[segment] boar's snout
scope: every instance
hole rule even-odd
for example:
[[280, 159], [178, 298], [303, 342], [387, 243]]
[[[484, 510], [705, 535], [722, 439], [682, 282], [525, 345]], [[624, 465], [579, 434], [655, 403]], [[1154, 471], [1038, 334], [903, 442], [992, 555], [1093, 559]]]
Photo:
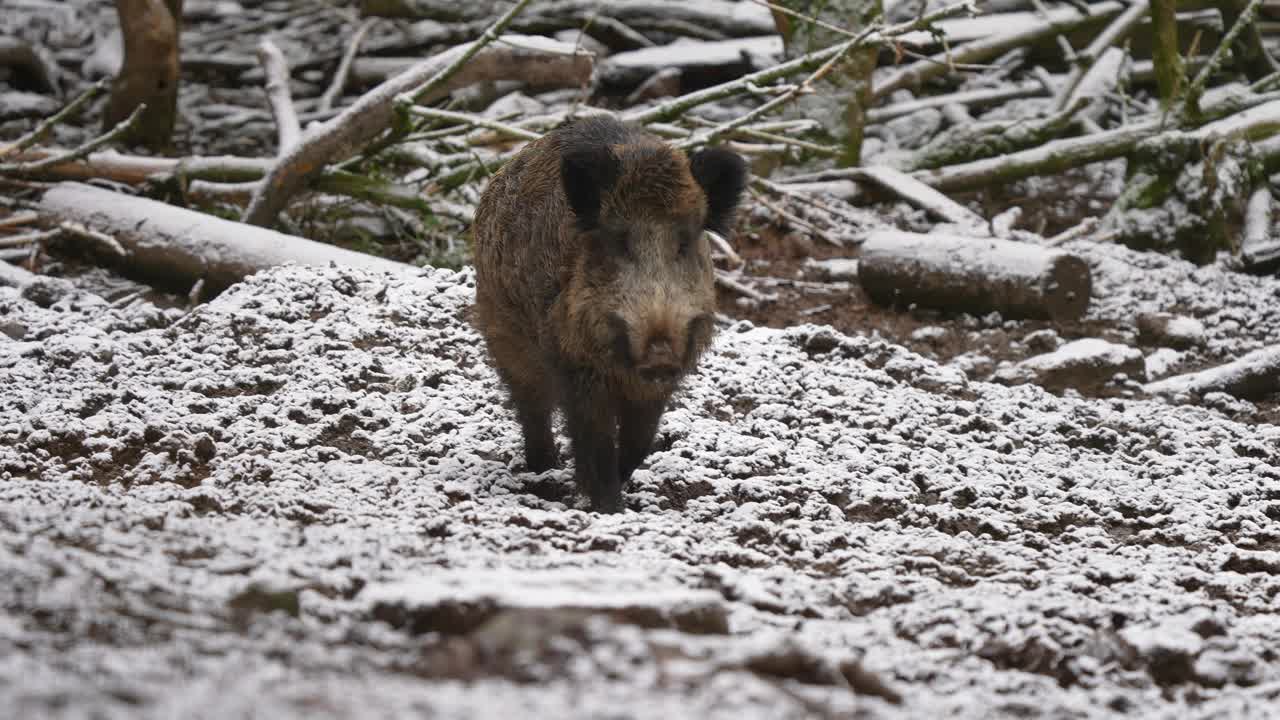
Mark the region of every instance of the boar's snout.
[[668, 383], [677, 381], [691, 366], [700, 348], [706, 344], [711, 326], [711, 314], [704, 313], [696, 316], [674, 332], [668, 328], [650, 328], [648, 332], [634, 332], [637, 328], [625, 320], [621, 314], [615, 312], [607, 315], [607, 322], [613, 335], [613, 348], [618, 360], [623, 366], [635, 370], [643, 379], [653, 382]]
[[679, 356], [673, 347], [671, 340], [665, 337], [655, 337], [650, 339], [637, 368], [643, 378], [653, 381], [668, 381], [675, 380], [681, 373], [683, 368]]

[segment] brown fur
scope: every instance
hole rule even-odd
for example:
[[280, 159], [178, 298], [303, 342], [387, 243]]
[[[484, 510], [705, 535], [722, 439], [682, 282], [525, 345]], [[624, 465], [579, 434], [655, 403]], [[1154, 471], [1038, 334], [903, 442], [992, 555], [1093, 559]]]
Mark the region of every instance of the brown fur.
[[530, 144], [493, 179], [478, 206], [474, 228], [474, 249], [477, 285], [476, 323], [512, 399], [524, 434], [526, 463], [537, 472], [557, 463], [550, 421], [553, 408], [562, 408], [575, 455], [575, 476], [597, 510], [620, 510], [622, 486], [646, 454], [668, 399], [710, 343], [714, 305], [713, 271], [703, 226], [725, 226], [745, 180], [745, 168], [735, 155], [716, 149], [691, 159], [655, 138], [612, 119], [590, 118], [564, 126]]

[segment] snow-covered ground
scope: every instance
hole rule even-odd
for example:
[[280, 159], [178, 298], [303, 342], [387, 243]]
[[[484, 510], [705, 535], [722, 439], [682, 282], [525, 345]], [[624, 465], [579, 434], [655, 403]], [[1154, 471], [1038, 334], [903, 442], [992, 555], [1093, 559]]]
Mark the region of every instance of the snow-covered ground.
[[0, 703], [10, 717], [637, 717], [1026, 717], [1261, 718], [1280, 701], [1280, 427], [1236, 423], [1211, 410], [1141, 401], [1061, 399], [1034, 387], [981, 384], [894, 345], [807, 325], [783, 331], [731, 325], [664, 420], [655, 452], [635, 477], [621, 516], [585, 513], [566, 469], [537, 476], [519, 473], [519, 434], [468, 321], [471, 275], [436, 269], [399, 279], [346, 270], [282, 268], [254, 278], [186, 316], [140, 303], [120, 309], [56, 283], [0, 295]]

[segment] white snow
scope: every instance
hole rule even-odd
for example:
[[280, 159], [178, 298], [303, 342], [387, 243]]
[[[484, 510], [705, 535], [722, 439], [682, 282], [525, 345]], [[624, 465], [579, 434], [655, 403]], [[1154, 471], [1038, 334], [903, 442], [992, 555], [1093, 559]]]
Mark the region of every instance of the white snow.
[[[109, 716], [188, 717], [198, 715], [486, 717], [510, 708], [545, 717], [802, 718], [820, 714], [878, 717], [1087, 716], [1121, 704], [1152, 718], [1186, 716], [1185, 688], [1204, 717], [1257, 718], [1267, 700], [1246, 687], [1280, 683], [1274, 664], [1275, 486], [1280, 480], [1280, 427], [1235, 423], [1214, 412], [1147, 402], [1061, 399], [1034, 387], [978, 384], [895, 345], [812, 326], [775, 330], [739, 323], [723, 330], [713, 352], [664, 417], [654, 452], [626, 492], [626, 512], [612, 517], [585, 513], [567, 468], [536, 476], [520, 473], [520, 436], [468, 317], [472, 275], [439, 270], [397, 278], [354, 270], [294, 267], [258, 275], [165, 329], [147, 309], [104, 307], [72, 292], [43, 308], [13, 289], [0, 289], [0, 325], [22, 324], [25, 338], [0, 348], [0, 675], [0, 703], [22, 717], [94, 711]], [[466, 608], [469, 599], [485, 603], [495, 623], [470, 632], [381, 622], [374, 608]], [[1168, 647], [1187, 666], [1184, 684], [1167, 686], [1161, 646], [1142, 634], [1200, 608], [1217, 619], [1213, 636]], [[847, 658], [904, 696], [902, 706], [801, 671]], [[727, 627], [700, 635], [651, 621], [691, 599]], [[255, 610], [253, 588], [270, 590]]]

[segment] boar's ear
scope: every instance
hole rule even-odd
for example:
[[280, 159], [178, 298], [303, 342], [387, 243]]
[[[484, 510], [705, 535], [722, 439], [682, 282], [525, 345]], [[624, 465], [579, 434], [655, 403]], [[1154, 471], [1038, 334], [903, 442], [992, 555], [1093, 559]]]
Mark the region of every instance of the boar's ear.
[[586, 147], [567, 149], [562, 157], [561, 168], [561, 181], [570, 206], [577, 218], [580, 226], [586, 230], [598, 224], [602, 196], [616, 181], [620, 173], [620, 162], [607, 145], [595, 145]]
[[713, 147], [693, 153], [690, 158], [690, 170], [706, 196], [708, 207], [706, 227], [721, 234], [727, 234], [732, 223], [733, 214], [747, 182], [747, 168], [743, 159], [735, 153], [723, 148]]

